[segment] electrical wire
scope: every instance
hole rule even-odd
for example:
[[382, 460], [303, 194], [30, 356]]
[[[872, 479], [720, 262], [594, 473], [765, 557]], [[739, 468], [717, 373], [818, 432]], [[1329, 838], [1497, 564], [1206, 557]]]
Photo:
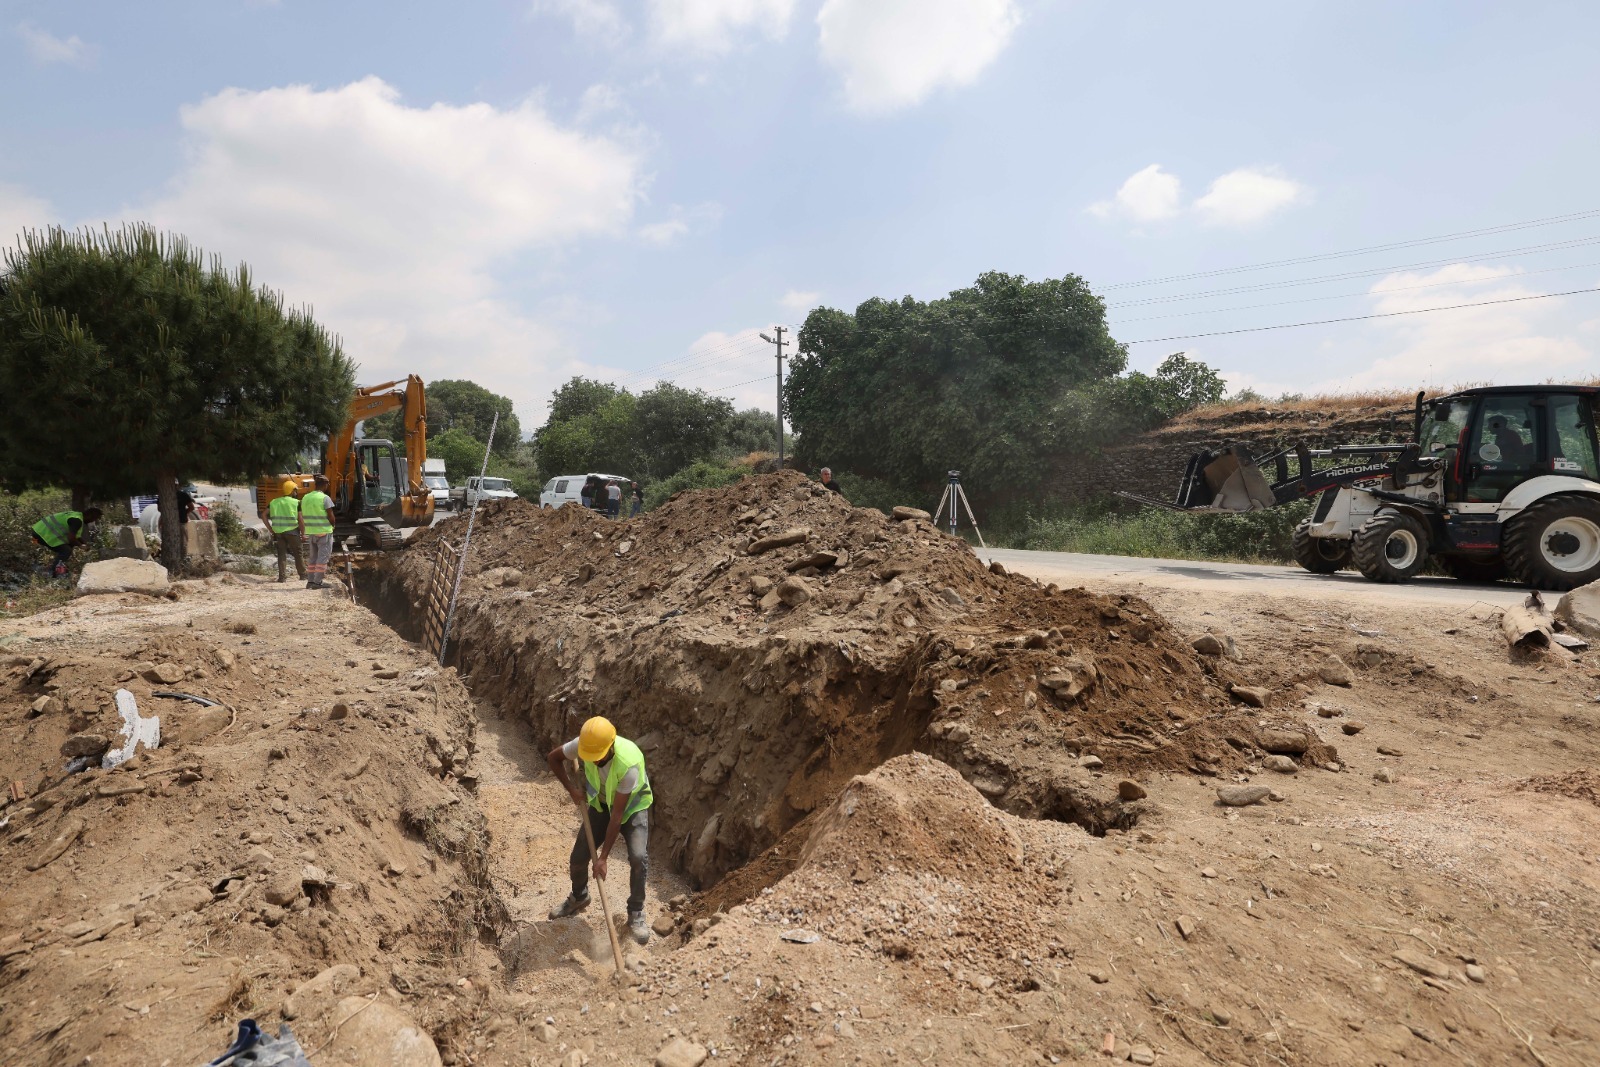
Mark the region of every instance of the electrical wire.
[[1492, 305], [1513, 303], [1600, 292], [1600, 287], [1561, 292], [1491, 300], [1428, 308], [1284, 324], [1145, 339], [1121, 342], [1126, 345], [1153, 343], [1258, 332], [1404, 316]]
[[1222, 308], [1211, 308], [1193, 311], [1117, 320], [1122, 324], [1215, 314], [1233, 311], [1283, 306], [1294, 304], [1380, 295], [1449, 286], [1475, 285], [1496, 282], [1510, 282], [1535, 275], [1596, 267], [1600, 267], [1600, 260], [1584, 263], [1489, 277], [1432, 282], [1418, 285], [1366, 290], [1358, 292], [1296, 298], [1296, 299]]
[[1112, 284], [1102, 287], [1103, 291], [1198, 279], [1350, 257], [1403, 248], [1414, 247], [1592, 218], [1600, 214], [1600, 209], [1589, 209], [1584, 211], [1428, 237], [1300, 257], [1296, 257], [1240, 266]]
[[1508, 249], [1466, 257], [1455, 257], [1317, 276], [1301, 279], [1261, 283], [1182, 294], [1146, 298], [1108, 303], [1107, 308], [1137, 306], [1186, 301], [1217, 296], [1303, 286], [1356, 278], [1377, 276], [1403, 271], [1463, 263], [1479, 262], [1511, 256], [1583, 247], [1600, 243], [1600, 235], [1559, 242]]

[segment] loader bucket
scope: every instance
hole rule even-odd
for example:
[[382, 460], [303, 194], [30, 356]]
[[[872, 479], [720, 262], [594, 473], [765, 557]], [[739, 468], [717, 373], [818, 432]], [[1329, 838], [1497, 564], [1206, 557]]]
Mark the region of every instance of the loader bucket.
[[1117, 494], [1141, 503], [1180, 511], [1237, 513], [1268, 509], [1275, 505], [1276, 499], [1270, 483], [1260, 470], [1245, 446], [1229, 445], [1217, 451], [1203, 451], [1190, 456], [1175, 502], [1159, 501], [1129, 493]]

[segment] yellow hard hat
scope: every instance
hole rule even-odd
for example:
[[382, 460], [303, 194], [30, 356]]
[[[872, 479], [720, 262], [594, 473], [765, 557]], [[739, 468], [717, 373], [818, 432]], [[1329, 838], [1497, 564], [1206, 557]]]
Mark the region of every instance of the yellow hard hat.
[[280, 486], [280, 490], [283, 495], [291, 495], [296, 491], [297, 487], [295, 483], [291, 480], [285, 479]]
[[581, 728], [578, 745], [578, 757], [585, 762], [597, 762], [603, 759], [612, 746], [617, 734], [615, 727], [607, 718], [596, 716], [588, 719]]

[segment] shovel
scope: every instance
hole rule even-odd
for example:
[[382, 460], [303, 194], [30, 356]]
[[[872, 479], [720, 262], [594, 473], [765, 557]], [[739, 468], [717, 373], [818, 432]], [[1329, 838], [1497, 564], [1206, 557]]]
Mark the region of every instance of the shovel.
[[[622, 958], [619, 941], [611, 920], [604, 887], [604, 879], [595, 877], [602, 910], [602, 917], [611, 945], [616, 972], [619, 980], [625, 980]], [[590, 861], [599, 856], [589, 817], [587, 803], [581, 803], [579, 807], [581, 824], [590, 852]], [[577, 768], [578, 774], [582, 776], [582, 768], [580, 763]]]

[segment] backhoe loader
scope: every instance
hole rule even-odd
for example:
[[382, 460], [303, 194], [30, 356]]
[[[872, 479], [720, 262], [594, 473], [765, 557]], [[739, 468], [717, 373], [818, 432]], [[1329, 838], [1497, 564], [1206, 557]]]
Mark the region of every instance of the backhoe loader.
[[[311, 489], [315, 472], [321, 471], [329, 480], [328, 494], [334, 502], [336, 543], [353, 541], [362, 548], [386, 550], [399, 548], [403, 543], [401, 528], [431, 525], [434, 513], [434, 494], [423, 478], [426, 455], [426, 399], [422, 378], [412, 375], [403, 382], [393, 381], [357, 389], [346, 422], [326, 443], [318, 456], [295, 471], [263, 476], [256, 485], [257, 510], [264, 523], [271, 500], [282, 494], [282, 482], [291, 481], [304, 491]], [[372, 438], [355, 439], [356, 427], [365, 420], [401, 408], [405, 457], [398, 457], [393, 441]]]
[[1432, 555], [1458, 579], [1489, 581], [1507, 578], [1540, 589], [1559, 591], [1600, 580], [1600, 482], [1595, 425], [1600, 387], [1543, 385], [1474, 388], [1431, 399], [1416, 395], [1412, 441], [1312, 449], [1298, 443], [1258, 459], [1243, 445], [1232, 444], [1191, 456], [1173, 504], [1123, 493], [1144, 504], [1191, 512], [1248, 512], [1317, 497], [1313, 514], [1294, 529], [1293, 545], [1297, 563], [1313, 573], [1331, 574], [1351, 565], [1371, 581], [1394, 583], [1411, 580]]

